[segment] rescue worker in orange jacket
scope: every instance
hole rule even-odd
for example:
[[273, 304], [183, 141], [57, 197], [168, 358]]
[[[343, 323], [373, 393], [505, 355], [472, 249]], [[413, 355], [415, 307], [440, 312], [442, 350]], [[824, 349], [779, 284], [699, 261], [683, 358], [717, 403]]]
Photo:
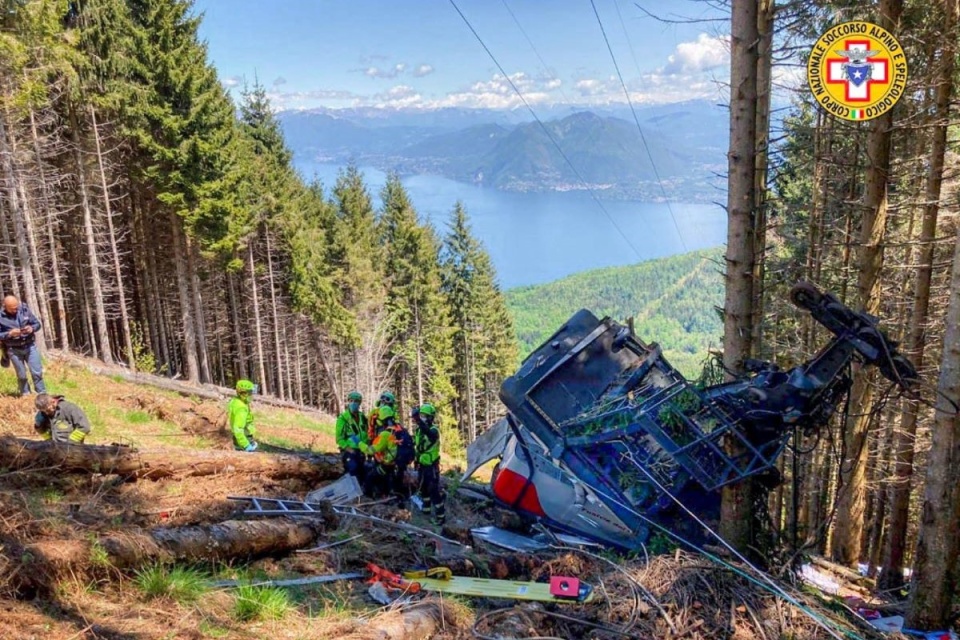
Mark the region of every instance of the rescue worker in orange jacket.
[[360, 450], [374, 459], [374, 467], [368, 477], [370, 492], [376, 496], [390, 494], [403, 498], [408, 497], [404, 481], [406, 468], [413, 461], [413, 442], [411, 436], [397, 420], [394, 408], [387, 404], [382, 404], [377, 410], [375, 423], [377, 432], [369, 445], [361, 443]]

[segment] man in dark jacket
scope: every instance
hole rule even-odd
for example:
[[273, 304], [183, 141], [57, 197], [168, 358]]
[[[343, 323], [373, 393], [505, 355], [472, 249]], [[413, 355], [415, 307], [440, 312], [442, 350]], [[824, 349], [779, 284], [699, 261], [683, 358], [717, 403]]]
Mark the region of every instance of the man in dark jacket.
[[39, 351], [37, 348], [35, 335], [41, 328], [41, 324], [31, 311], [13, 295], [8, 295], [3, 300], [2, 311], [0, 311], [0, 341], [5, 349], [14, 367], [18, 380], [18, 388], [21, 395], [31, 394], [30, 384], [27, 378], [27, 368], [29, 370], [35, 392], [39, 394], [46, 392], [42, 371], [42, 364]]
[[65, 400], [63, 396], [52, 396], [45, 393], [41, 393], [36, 396], [35, 405], [38, 411], [35, 418], [35, 429], [46, 439], [51, 439], [55, 442], [62, 443], [82, 444], [91, 430], [89, 420], [81, 408], [75, 404]]

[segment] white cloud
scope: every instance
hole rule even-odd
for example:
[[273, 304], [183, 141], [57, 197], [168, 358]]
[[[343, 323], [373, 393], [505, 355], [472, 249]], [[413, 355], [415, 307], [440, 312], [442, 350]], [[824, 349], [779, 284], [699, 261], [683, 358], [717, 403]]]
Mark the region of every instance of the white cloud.
[[358, 106], [368, 98], [359, 94], [344, 90], [332, 89], [317, 89], [316, 90], [289, 92], [276, 91], [268, 92], [267, 96], [274, 110], [296, 109], [313, 107], [320, 103], [328, 103], [333, 102], [342, 103], [337, 106]]
[[423, 99], [421, 95], [414, 89], [407, 85], [397, 85], [384, 92], [374, 95], [375, 106], [380, 107], [402, 108], [407, 107], [416, 107], [421, 106]]
[[235, 87], [240, 85], [243, 81], [243, 77], [236, 75], [225, 78], [222, 82], [227, 89], [231, 89]]
[[370, 66], [362, 70], [363, 74], [370, 78], [385, 79], [390, 79], [395, 78], [404, 72], [407, 65], [404, 63], [398, 63], [390, 68], [382, 68], [374, 66]]
[[287, 84], [287, 80], [284, 76], [280, 76], [276, 78], [272, 81], [272, 86], [276, 87], [281, 86], [285, 84]]
[[419, 64], [413, 71], [413, 75], [416, 77], [423, 77], [430, 74], [434, 72], [434, 67], [429, 64]]
[[535, 79], [521, 70], [507, 76], [497, 73], [489, 81], [478, 81], [463, 89], [448, 94], [442, 98], [424, 102], [423, 107], [428, 108], [453, 107], [508, 109], [522, 106], [523, 102], [514, 87], [521, 92], [527, 103], [531, 105], [546, 103], [554, 100], [553, 91], [559, 87], [559, 83], [551, 80]]
[[708, 71], [729, 64], [729, 35], [712, 36], [701, 32], [696, 41], [679, 43], [674, 52], [668, 58], [667, 64], [661, 69], [661, 73], [669, 75], [675, 75]]

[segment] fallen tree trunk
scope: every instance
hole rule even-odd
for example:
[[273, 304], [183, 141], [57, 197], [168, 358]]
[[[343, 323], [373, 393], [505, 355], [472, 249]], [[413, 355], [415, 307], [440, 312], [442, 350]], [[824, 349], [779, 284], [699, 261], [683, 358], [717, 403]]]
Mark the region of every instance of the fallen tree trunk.
[[[163, 390], [172, 391], [188, 397], [192, 396], [219, 401], [224, 401], [235, 394], [233, 389], [210, 384], [196, 384], [141, 372], [134, 372], [120, 365], [110, 365], [74, 354], [58, 350], [47, 350], [46, 355], [71, 366], [83, 368], [97, 375], [115, 376], [132, 383], [152, 386]], [[283, 408], [291, 408], [324, 419], [332, 419], [329, 415], [316, 408], [301, 405], [268, 395], [257, 395], [255, 401], [258, 403]]]
[[56, 469], [60, 471], [116, 474], [131, 478], [157, 479], [174, 476], [191, 477], [230, 473], [260, 475], [275, 479], [331, 480], [340, 477], [343, 472], [340, 457], [333, 455], [312, 455], [252, 453], [229, 451], [208, 451], [185, 449], [139, 449], [115, 445], [105, 446], [58, 444], [51, 441], [36, 441], [0, 435], [0, 466], [9, 469]]
[[127, 570], [154, 563], [217, 561], [282, 554], [313, 544], [320, 531], [337, 528], [337, 516], [330, 509], [322, 518], [298, 521], [280, 520], [266, 520], [250, 521], [232, 520], [210, 525], [136, 530], [108, 535], [94, 540], [75, 539], [43, 541], [24, 545], [4, 543], [0, 556], [4, 556], [5, 582], [18, 593], [45, 591], [61, 576], [108, 569]]

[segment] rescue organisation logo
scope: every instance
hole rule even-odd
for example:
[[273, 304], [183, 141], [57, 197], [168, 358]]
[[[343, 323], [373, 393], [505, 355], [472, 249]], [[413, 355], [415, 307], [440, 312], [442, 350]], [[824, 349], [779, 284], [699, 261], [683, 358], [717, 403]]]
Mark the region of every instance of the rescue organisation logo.
[[815, 44], [808, 60], [807, 77], [809, 87], [821, 108], [835, 117], [851, 121], [871, 120], [890, 110], [905, 92], [908, 71], [905, 53], [897, 39], [884, 29], [871, 23], [855, 21], [837, 24], [824, 33]]

